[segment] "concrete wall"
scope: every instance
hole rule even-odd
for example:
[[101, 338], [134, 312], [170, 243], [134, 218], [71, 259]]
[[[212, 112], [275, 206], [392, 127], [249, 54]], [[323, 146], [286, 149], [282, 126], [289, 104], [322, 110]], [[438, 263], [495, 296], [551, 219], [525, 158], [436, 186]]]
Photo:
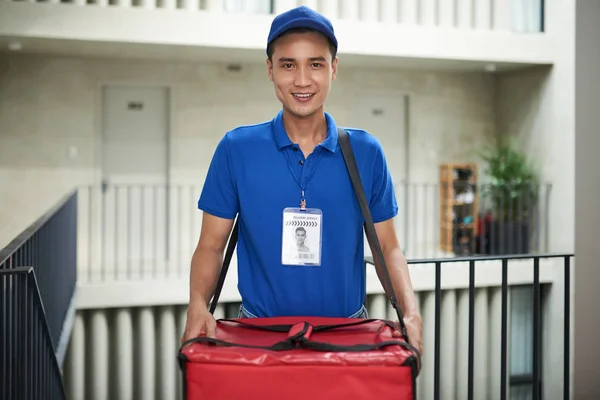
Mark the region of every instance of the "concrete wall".
[[597, 369], [600, 357], [600, 348], [596, 345], [598, 332], [600, 328], [600, 314], [597, 309], [600, 302], [600, 292], [597, 287], [600, 282], [600, 270], [598, 266], [598, 227], [600, 223], [600, 214], [598, 210], [598, 202], [600, 183], [597, 173], [600, 169], [600, 159], [597, 154], [600, 147], [600, 136], [598, 132], [600, 125], [600, 86], [598, 78], [600, 67], [600, 47], [597, 42], [600, 35], [600, 2], [593, 0], [578, 0], [576, 7], [576, 59], [575, 63], [576, 79], [575, 101], [576, 109], [576, 188], [576, 251], [577, 261], [575, 269], [574, 290], [574, 332], [571, 339], [574, 344], [574, 365], [572, 371], [574, 378], [573, 399], [600, 398]]
[[[114, 60], [37, 57], [20, 55], [0, 59], [0, 185], [1, 210], [0, 246], [13, 237], [29, 222], [52, 204], [57, 197], [77, 184], [97, 182], [99, 178], [100, 112], [99, 85], [110, 83], [157, 84], [171, 86], [173, 95], [171, 144], [172, 180], [176, 182], [192, 182], [200, 185], [216, 143], [225, 131], [238, 125], [259, 122], [271, 118], [279, 109], [280, 105], [275, 97], [263, 65], [247, 65], [239, 72], [228, 72], [224, 65], [213, 64], [167, 63]], [[351, 122], [353, 99], [366, 93], [390, 93], [410, 96], [410, 173], [413, 181], [436, 182], [439, 162], [461, 162], [477, 160], [474, 151], [494, 134], [494, 81], [492, 75], [363, 69], [345, 69], [342, 60], [338, 78], [335, 82], [327, 107], [342, 125]], [[78, 149], [77, 157], [69, 159], [68, 154], [71, 145]]]

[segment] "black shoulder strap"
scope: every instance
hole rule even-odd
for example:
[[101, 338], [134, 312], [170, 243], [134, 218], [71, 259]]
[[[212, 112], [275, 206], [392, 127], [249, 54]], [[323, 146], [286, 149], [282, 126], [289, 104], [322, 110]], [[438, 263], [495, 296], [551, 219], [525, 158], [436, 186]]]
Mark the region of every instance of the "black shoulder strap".
[[[353, 151], [347, 133], [342, 128], [338, 128], [338, 139], [343, 156], [355, 191], [365, 220], [364, 227], [367, 238], [373, 254], [376, 257], [375, 262], [375, 268], [381, 268], [384, 279], [384, 290], [388, 296], [391, 303], [397, 314], [404, 338], [408, 343], [408, 338], [405, 326], [392, 283], [375, 230], [368, 204], [361, 181]], [[221, 293], [234, 250], [238, 239], [239, 217], [235, 222], [228, 244], [220, 275], [210, 307], [210, 312], [214, 314], [219, 297]]]
[[402, 314], [399, 307], [391, 279], [376, 232], [366, 197], [348, 134], [344, 129], [338, 127], [338, 139], [343, 156], [360, 206], [365, 220], [364, 227], [369, 244], [374, 257], [375, 269], [380, 268], [384, 279], [384, 290], [388, 296], [391, 303], [397, 314], [402, 333], [408, 343], [408, 338]]
[[216, 308], [224, 283], [227, 273], [233, 254], [238, 239], [239, 221], [239, 216], [235, 222], [229, 241], [226, 253], [224, 259], [219, 278], [213, 298], [210, 305], [210, 313], [213, 314]]

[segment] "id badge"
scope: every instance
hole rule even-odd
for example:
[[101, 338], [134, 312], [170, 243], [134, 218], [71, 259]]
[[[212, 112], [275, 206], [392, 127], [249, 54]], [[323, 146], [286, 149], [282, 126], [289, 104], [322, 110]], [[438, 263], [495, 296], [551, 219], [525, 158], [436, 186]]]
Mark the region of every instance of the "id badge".
[[285, 208], [283, 212], [282, 241], [282, 265], [307, 266], [321, 266], [322, 234], [322, 211], [318, 209]]

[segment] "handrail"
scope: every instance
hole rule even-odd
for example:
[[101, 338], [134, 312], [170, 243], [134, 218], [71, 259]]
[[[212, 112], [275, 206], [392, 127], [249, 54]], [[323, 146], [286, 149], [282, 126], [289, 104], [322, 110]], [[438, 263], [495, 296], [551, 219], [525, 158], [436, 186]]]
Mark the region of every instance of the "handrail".
[[66, 394], [58, 361], [52, 341], [48, 321], [42, 301], [34, 269], [30, 267], [17, 267], [9, 269], [0, 269], [0, 298], [4, 299], [0, 310], [0, 320], [4, 324], [0, 332], [0, 399], [24, 399], [28, 398], [56, 400], [66, 399]]
[[3, 269], [5, 265], [9, 262], [11, 258], [27, 241], [33, 237], [35, 233], [39, 231], [53, 216], [57, 214], [73, 196], [77, 194], [78, 190], [74, 189], [65, 195], [53, 206], [26, 228], [9, 243], [4, 248], [0, 249], [0, 269]]
[[[518, 260], [527, 260], [536, 258], [541, 259], [561, 258], [570, 257], [574, 257], [574, 253], [530, 253], [528, 254], [514, 254], [494, 255], [474, 256], [439, 258], [409, 259], [407, 261], [408, 264], [433, 264], [440, 263], [444, 264], [449, 263], [455, 263], [475, 261], [487, 261]], [[366, 263], [373, 264], [374, 261], [372, 256], [368, 256], [364, 258]]]
[[10, 244], [0, 251], [0, 270], [9, 270], [19, 267], [32, 267], [36, 274], [41, 300], [48, 318], [49, 333], [61, 363], [66, 351], [66, 346], [72, 325], [75, 308], [74, 294], [76, 289], [77, 275], [77, 235], [78, 191], [74, 189], [62, 197], [59, 201], [14, 239]]

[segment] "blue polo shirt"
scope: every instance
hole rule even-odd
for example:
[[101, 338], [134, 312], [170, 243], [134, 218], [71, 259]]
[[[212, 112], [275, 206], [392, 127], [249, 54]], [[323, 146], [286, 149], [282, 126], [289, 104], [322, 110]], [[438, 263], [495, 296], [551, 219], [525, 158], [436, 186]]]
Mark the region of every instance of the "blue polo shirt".
[[[238, 288], [245, 308], [257, 317], [288, 316], [305, 316], [348, 317], [360, 310], [365, 300], [365, 283], [363, 217], [338, 143], [338, 133], [334, 119], [326, 112], [327, 136], [306, 159], [297, 144], [293, 144], [284, 130], [281, 110], [272, 120], [259, 124], [239, 127], [226, 133], [219, 142], [210, 165], [198, 204], [199, 209], [219, 217], [233, 219], [239, 214], [239, 234], [237, 251], [238, 267]], [[352, 145], [370, 209], [375, 223], [397, 216], [398, 209], [393, 186], [382, 147], [376, 138], [363, 130], [346, 128]], [[281, 260], [283, 210], [287, 207], [299, 207], [303, 187], [308, 208], [319, 208], [322, 212], [322, 257], [320, 266], [283, 266]]]

